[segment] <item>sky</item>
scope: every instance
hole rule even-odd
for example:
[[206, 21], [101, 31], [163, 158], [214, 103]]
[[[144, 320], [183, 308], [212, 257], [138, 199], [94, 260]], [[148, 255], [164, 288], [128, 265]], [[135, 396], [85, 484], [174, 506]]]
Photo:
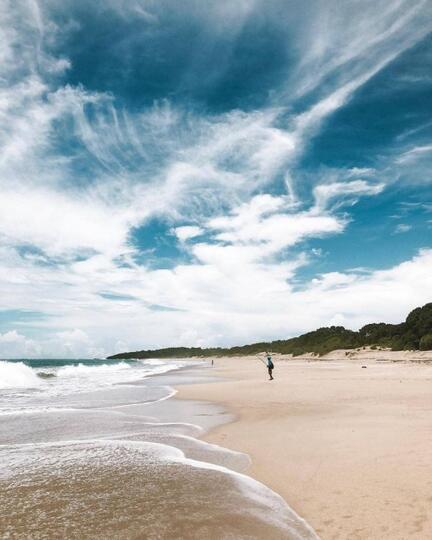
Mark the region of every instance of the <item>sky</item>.
[[183, 0], [0, 0], [0, 357], [101, 357], [123, 351], [178, 346], [224, 346], [291, 337], [322, 326], [339, 325], [354, 329], [371, 322], [402, 322], [410, 310], [432, 300], [432, 3], [428, 0]]

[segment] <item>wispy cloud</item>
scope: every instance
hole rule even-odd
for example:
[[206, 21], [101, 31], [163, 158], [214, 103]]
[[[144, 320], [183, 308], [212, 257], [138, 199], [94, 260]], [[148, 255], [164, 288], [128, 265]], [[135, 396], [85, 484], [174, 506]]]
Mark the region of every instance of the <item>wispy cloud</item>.
[[[354, 325], [375, 315], [393, 318], [382, 302], [391, 292], [400, 294], [399, 313], [419, 299], [419, 290], [407, 285], [409, 272], [423, 279], [429, 251], [384, 273], [329, 273], [311, 282], [300, 292], [293, 289], [295, 275], [310, 262], [309, 249], [300, 247], [309, 241], [344, 234], [351, 219], [348, 211], [362, 198], [379, 196], [396, 177], [387, 170], [352, 162], [342, 167], [299, 171], [299, 163], [332, 116], [346, 106], [365, 85], [428, 34], [432, 13], [427, 1], [376, 2], [371, 4], [316, 2], [310, 10], [299, 5], [291, 10], [278, 1], [209, 2], [205, 7], [188, 1], [179, 9], [165, 3], [111, 0], [102, 6], [88, 3], [89, 19], [105, 23], [106, 15], [122, 24], [135, 24], [142, 30], [134, 38], [144, 52], [150, 42], [155, 59], [149, 80], [165, 65], [162, 50], [154, 46], [167, 40], [171, 56], [180, 42], [171, 28], [196, 20], [201, 46], [181, 69], [177, 87], [151, 101], [130, 101], [94, 81], [86, 87], [77, 74], [74, 36], [82, 24], [74, 2], [4, 2], [0, 7], [0, 289], [4, 309], [41, 310], [52, 317], [37, 322], [41, 338], [31, 339], [13, 329], [1, 335], [0, 343], [11, 354], [101, 354], [117, 347], [153, 346], [173, 344], [216, 344], [284, 335], [324, 323], [332, 312]], [[237, 63], [246, 71], [253, 55], [243, 52], [249, 45], [241, 40], [264, 18], [272, 29], [282, 61], [272, 88], [258, 88], [259, 74], [249, 80], [260, 96], [256, 106], [245, 91], [245, 106], [213, 108], [183, 96], [194, 81], [198, 96], [222, 81], [236, 89]], [[190, 261], [165, 269], [152, 269], [145, 262], [145, 248], [132, 242], [132, 232], [157, 218], [167, 223], [166, 233]], [[394, 163], [403, 168], [431, 152], [429, 143], [401, 147]], [[133, 76], [129, 35], [121, 43], [124, 61], [115, 67], [121, 77]], [[358, 299], [367, 289], [383, 289], [372, 301], [368, 318]], [[138, 343], [139, 327], [151, 328], [149, 343]], [[286, 323], [286, 313], [296, 312], [296, 322]], [[219, 50], [218, 66], [206, 63]], [[404, 286], [414, 294], [405, 298]]]
[[394, 231], [395, 234], [400, 234], [405, 233], [411, 230], [412, 228], [412, 226], [408, 224], [401, 223], [397, 225]]
[[429, 158], [432, 151], [432, 143], [427, 145], [417, 146], [406, 151], [402, 155], [397, 158], [397, 163], [402, 164], [413, 162], [425, 155], [429, 155]]

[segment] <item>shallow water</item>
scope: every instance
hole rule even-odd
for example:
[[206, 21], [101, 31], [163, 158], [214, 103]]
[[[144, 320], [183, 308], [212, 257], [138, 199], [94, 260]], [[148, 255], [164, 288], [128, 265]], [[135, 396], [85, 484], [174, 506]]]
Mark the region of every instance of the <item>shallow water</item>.
[[171, 385], [194, 381], [194, 368], [184, 361], [119, 362], [102, 365], [40, 362], [38, 366], [21, 364], [1, 365], [0, 373], [0, 538], [29, 538], [202, 539], [309, 539], [317, 537], [280, 497], [264, 486], [245, 475], [249, 465], [249, 456], [200, 441], [196, 438], [203, 430], [231, 418], [219, 407], [203, 403], [175, 401]]

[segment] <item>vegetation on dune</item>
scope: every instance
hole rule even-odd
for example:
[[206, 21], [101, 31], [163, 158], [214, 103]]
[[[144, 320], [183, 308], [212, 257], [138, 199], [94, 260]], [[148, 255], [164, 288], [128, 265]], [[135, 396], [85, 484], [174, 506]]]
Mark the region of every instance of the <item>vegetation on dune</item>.
[[228, 348], [197, 348], [179, 347], [138, 351], [117, 354], [110, 357], [115, 359], [148, 358], [178, 358], [212, 356], [235, 356], [256, 354], [268, 350], [277, 353], [298, 355], [306, 353], [313, 353], [322, 355], [337, 349], [352, 349], [365, 346], [390, 348], [394, 350], [432, 350], [432, 302], [415, 309], [408, 315], [405, 322], [398, 324], [375, 323], [366, 325], [358, 331], [348, 330], [341, 326], [324, 327], [297, 337], [269, 342], [262, 342]]

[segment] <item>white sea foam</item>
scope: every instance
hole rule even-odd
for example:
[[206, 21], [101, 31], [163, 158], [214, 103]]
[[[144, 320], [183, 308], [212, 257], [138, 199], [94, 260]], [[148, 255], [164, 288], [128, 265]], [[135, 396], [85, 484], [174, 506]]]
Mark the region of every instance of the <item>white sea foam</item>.
[[85, 365], [81, 363], [77, 365], [69, 365], [59, 368], [57, 375], [59, 377], [76, 377], [96, 375], [104, 373], [110, 373], [122, 371], [129, 370], [133, 367], [131, 365], [124, 362], [120, 363], [111, 365], [106, 364], [94, 365]]
[[27, 388], [32, 388], [40, 386], [41, 380], [33, 370], [22, 362], [16, 362], [0, 361], [0, 389]]
[[123, 362], [113, 364], [86, 365], [82, 363], [60, 367], [56, 371], [56, 384], [51, 388], [51, 392], [59, 392], [63, 394], [69, 394], [77, 392], [84, 392], [113, 386], [119, 384], [132, 383], [151, 375], [150, 370], [145, 370], [142, 365]]
[[179, 369], [186, 366], [191, 365], [190, 361], [179, 360], [173, 359], [144, 359], [139, 362], [146, 368], [150, 368], [152, 374], [160, 374]]
[[[45, 374], [49, 374], [49, 377], [38, 377], [41, 366], [32, 368], [21, 362], [0, 361], [0, 414], [25, 414], [27, 410], [55, 407], [56, 403], [50, 401], [62, 399], [62, 406], [77, 406], [72, 400], [74, 395], [117, 388], [118, 393], [124, 393], [127, 386], [131, 386], [131, 391], [138, 389], [137, 384], [142, 387], [145, 379], [184, 367], [188, 363], [168, 360], [148, 364], [137, 362], [130, 362], [120, 361], [113, 364], [103, 363], [88, 365], [83, 362], [66, 365], [61, 367], [53, 365], [42, 365]], [[152, 403], [170, 398], [176, 393], [171, 387], [166, 387], [164, 392], [155, 394], [156, 386], [153, 390], [146, 385], [147, 391], [141, 390], [136, 400], [118, 400], [114, 393], [111, 400], [106, 396], [102, 396], [101, 406], [109, 408], [123, 407], [135, 404]], [[80, 407], [85, 406], [85, 401], [80, 400]], [[96, 404], [92, 403], [92, 409]]]
[[[159, 463], [178, 464], [185, 467], [190, 467], [192, 471], [205, 470], [209, 472], [209, 482], [213, 480], [219, 484], [218, 478], [224, 477], [232, 480], [242, 498], [233, 500], [243, 504], [245, 511], [258, 517], [261, 521], [275, 526], [279, 539], [284, 531], [288, 540], [319, 540], [318, 536], [308, 524], [294, 512], [282, 498], [265, 485], [250, 477], [220, 465], [188, 458], [182, 450], [174, 446], [153, 442], [144, 441], [91, 439], [86, 441], [76, 440], [35, 444], [6, 445], [2, 448], [11, 451], [9, 463], [0, 467], [0, 477], [6, 478], [15, 476], [19, 471], [25, 470], [40, 471], [44, 470], [57, 472], [65, 466], [79, 466], [87, 462], [106, 463], [113, 467], [119, 464], [133, 466], [137, 463], [148, 463], [153, 466]], [[227, 497], [223, 503], [229, 511], [230, 505]], [[138, 458], [137, 453], [142, 455], [144, 459]], [[193, 472], [189, 478], [193, 481]], [[31, 452], [26, 451], [31, 447]], [[114, 449], [124, 450], [119, 452]]]
[[69, 365], [59, 368], [56, 374], [58, 378], [63, 379], [73, 378], [74, 379], [84, 379], [97, 381], [114, 382], [129, 382], [151, 376], [157, 374], [162, 374], [179, 368], [187, 365], [187, 362], [178, 362], [154, 360], [147, 360], [136, 364], [132, 364], [124, 362], [113, 364], [85, 365], [81, 363], [77, 365]]
[[0, 410], [0, 416], [6, 416], [29, 415], [45, 414], [56, 413], [74, 412], [78, 411], [81, 412], [86, 409], [82, 409], [59, 407], [47, 407], [31, 408], [27, 407], [20, 409], [15, 408], [8, 410]]
[[[85, 466], [89, 463], [105, 464], [114, 471], [127, 471], [130, 466], [163, 477], [165, 468], [181, 478], [187, 478], [201, 486], [206, 477], [210, 486], [213, 481], [229, 490], [229, 497], [221, 497], [217, 503], [229, 513], [241, 504], [248, 515], [274, 527], [278, 537], [293, 540], [317, 540], [311, 528], [289, 508], [285, 501], [265, 486], [243, 474], [250, 462], [247, 455], [195, 439], [203, 430], [194, 424], [174, 422], [154, 422], [152, 418], [144, 417], [142, 407], [138, 415], [128, 414], [128, 406], [147, 404], [147, 399], [153, 403], [171, 398], [175, 391], [169, 386], [138, 383], [133, 382], [188, 365], [186, 360], [152, 360], [139, 362], [91, 365], [80, 364], [46, 368], [58, 376], [44, 381], [36, 376], [36, 371], [21, 363], [4, 363], [22, 370], [42, 388], [42, 392], [21, 390], [12, 394], [4, 392], [5, 415], [27, 413], [35, 413], [35, 421], [51, 426], [46, 440], [38, 442], [26, 434], [33, 429], [33, 421], [23, 418], [18, 421], [3, 416], [3, 420], [17, 430], [18, 437], [6, 437], [0, 448], [6, 457], [0, 464], [0, 479], [11, 479], [24, 470], [46, 474], [63, 474], [69, 479], [68, 467], [72, 467], [79, 471], [81, 464]], [[96, 401], [90, 401], [90, 409], [75, 409], [73, 404], [86, 405], [90, 390], [95, 390]], [[67, 412], [71, 415], [66, 423], [58, 416]], [[89, 414], [88, 421], [82, 422], [78, 415]], [[129, 396], [131, 403], [124, 403], [125, 395]], [[98, 416], [102, 412], [109, 416], [105, 419]], [[54, 436], [59, 439], [66, 436], [66, 440], [51, 440]], [[75, 392], [81, 393], [77, 399], [72, 396]], [[51, 417], [43, 417], [47, 413], [56, 413]], [[164, 390], [154, 396], [153, 390]], [[195, 505], [196, 501], [192, 496], [190, 504]], [[62, 404], [61, 408], [56, 407], [57, 402]], [[75, 520], [73, 513], [68, 519]], [[12, 412], [11, 407], [20, 409]], [[111, 413], [119, 416], [110, 418]]]
[[319, 540], [318, 536], [309, 524], [296, 513], [286, 502], [282, 497], [260, 482], [242, 473], [234, 471], [221, 465], [190, 459], [183, 456], [174, 455], [163, 456], [168, 461], [176, 461], [191, 466], [196, 469], [204, 469], [212, 471], [216, 471], [231, 477], [236, 483], [241, 492], [248, 498], [256, 503], [255, 513], [261, 517], [265, 521], [272, 523], [281, 529], [285, 529], [289, 535], [290, 540]]
[[[174, 389], [168, 386], [162, 386], [158, 388], [162, 388], [166, 389], [167, 394], [159, 398], [154, 398], [143, 401], [139, 401], [112, 405], [105, 405], [104, 408], [112, 410], [113, 409], [118, 409], [132, 407], [136, 405], [151, 404], [155, 404], [169, 399], [177, 394], [177, 390]], [[130, 385], [123, 385], [124, 387]], [[132, 384], [131, 387], [135, 387]]]
[[[141, 362], [133, 363], [121, 362], [113, 364], [86, 365], [81, 363], [77, 365], [70, 365], [59, 368], [56, 372], [58, 385], [57, 389], [64, 393], [79, 392], [108, 387], [120, 384], [133, 384], [139, 381], [154, 375], [162, 374], [182, 367], [177, 363], [168, 361], [160, 364], [143, 365]], [[173, 394], [169, 391], [169, 398]], [[52, 387], [52, 392], [56, 389]]]
[[166, 361], [159, 359], [143, 359], [145, 360], [141, 360], [141, 363], [145, 365], [156, 366], [162, 365], [166, 364]]

